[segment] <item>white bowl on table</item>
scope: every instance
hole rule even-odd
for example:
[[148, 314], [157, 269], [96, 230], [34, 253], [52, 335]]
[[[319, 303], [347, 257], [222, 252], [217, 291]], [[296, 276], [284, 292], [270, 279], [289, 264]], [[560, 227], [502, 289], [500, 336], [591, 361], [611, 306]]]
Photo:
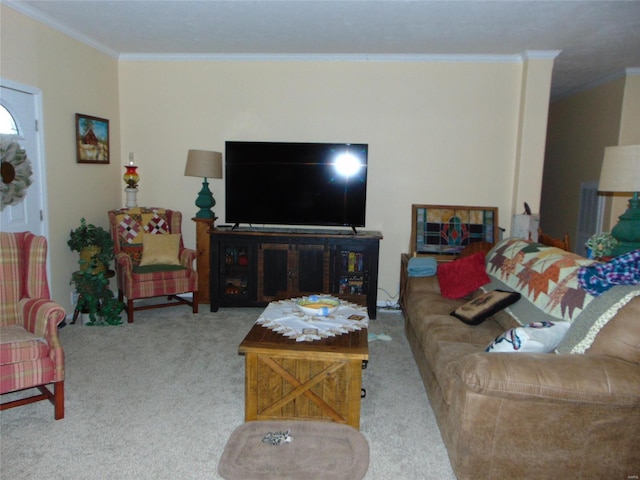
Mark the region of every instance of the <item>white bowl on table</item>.
[[295, 301], [297, 308], [307, 315], [312, 316], [326, 316], [330, 315], [336, 311], [340, 305], [340, 300], [334, 297], [328, 296], [311, 295], [311, 296], [301, 298]]

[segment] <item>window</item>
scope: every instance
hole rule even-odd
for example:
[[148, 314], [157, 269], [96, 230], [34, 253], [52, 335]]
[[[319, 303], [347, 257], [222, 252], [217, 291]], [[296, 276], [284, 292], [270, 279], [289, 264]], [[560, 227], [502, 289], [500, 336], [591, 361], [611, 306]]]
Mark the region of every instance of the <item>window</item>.
[[14, 118], [8, 110], [2, 105], [0, 105], [0, 134], [10, 134], [15, 135], [19, 133], [18, 130], [17, 125]]

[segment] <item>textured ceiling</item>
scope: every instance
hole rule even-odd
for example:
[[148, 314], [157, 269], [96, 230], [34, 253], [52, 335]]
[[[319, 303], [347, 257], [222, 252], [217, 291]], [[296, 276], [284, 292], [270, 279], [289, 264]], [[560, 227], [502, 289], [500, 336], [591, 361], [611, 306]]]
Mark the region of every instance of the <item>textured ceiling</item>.
[[109, 54], [122, 59], [198, 57], [243, 57], [344, 58], [351, 59], [384, 58], [411, 59], [441, 55], [519, 56], [527, 51], [560, 51], [555, 60], [552, 84], [552, 97], [560, 97], [621, 74], [629, 67], [633, 73], [640, 73], [640, 1], [466, 1], [342, 0], [182, 1], [56, 1], [16, 1], [4, 0], [5, 4], [52, 26]]

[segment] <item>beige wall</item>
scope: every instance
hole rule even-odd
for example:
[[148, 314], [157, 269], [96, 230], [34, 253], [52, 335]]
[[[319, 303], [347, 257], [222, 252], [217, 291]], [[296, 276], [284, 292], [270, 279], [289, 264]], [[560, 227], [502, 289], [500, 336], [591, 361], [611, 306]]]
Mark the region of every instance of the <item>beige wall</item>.
[[616, 144], [618, 134], [625, 79], [620, 79], [560, 100], [550, 105], [546, 156], [544, 169], [541, 211], [541, 225], [546, 232], [557, 237], [569, 233], [574, 251], [584, 254], [583, 246], [575, 245], [580, 199], [581, 182], [598, 180], [605, 146]]
[[[118, 91], [118, 64], [116, 60], [97, 51], [2, 5], [0, 9], [0, 77], [41, 89], [42, 94], [44, 143], [45, 147], [47, 198], [52, 297], [69, 311], [71, 306], [70, 295], [72, 289], [69, 283], [72, 272], [77, 269], [77, 254], [70, 251], [66, 243], [71, 229], [78, 225], [83, 215], [89, 222], [107, 227], [106, 207], [119, 206], [122, 181]], [[107, 165], [77, 164], [75, 146], [75, 112], [110, 119], [110, 137], [111, 163]]]
[[640, 69], [635, 69], [634, 74], [628, 74], [625, 84], [623, 105], [621, 117], [619, 143], [621, 145], [625, 145], [640, 144]]
[[[535, 147], [543, 151], [546, 117], [531, 116], [521, 121], [522, 63], [502, 63], [248, 62], [120, 62], [120, 87], [122, 130], [122, 157], [136, 151], [141, 175], [139, 201], [145, 205], [170, 205], [183, 211], [187, 219], [195, 213], [194, 200], [202, 180], [182, 176], [188, 148], [223, 150], [225, 140], [368, 142], [369, 160], [366, 229], [383, 231], [379, 286], [394, 297], [399, 291], [399, 255], [409, 249], [411, 203], [457, 204], [499, 206], [502, 225], [509, 230], [515, 170], [516, 147], [521, 129], [542, 129], [543, 135]], [[214, 210], [224, 224], [224, 180], [210, 181], [217, 203]], [[186, 244], [195, 243], [194, 227], [186, 227]], [[540, 190], [542, 154], [537, 165], [537, 198]], [[542, 90], [548, 92], [548, 79]], [[379, 299], [389, 298], [381, 291]]]
[[[71, 288], [68, 284], [76, 259], [66, 246], [68, 232], [84, 215], [89, 221], [106, 226], [106, 210], [124, 204], [122, 174], [129, 152], [135, 152], [141, 177], [138, 204], [168, 206], [184, 211], [185, 244], [195, 247], [195, 228], [190, 222], [201, 180], [182, 176], [188, 148], [223, 150], [225, 140], [250, 140], [367, 142], [370, 148], [366, 229], [382, 231], [380, 275], [381, 301], [398, 294], [400, 254], [409, 250], [411, 203], [487, 205], [499, 207], [501, 224], [509, 232], [516, 186], [534, 197], [539, 190], [543, 159], [536, 152], [544, 142], [545, 108], [531, 108], [536, 102], [547, 105], [551, 60], [476, 62], [311, 62], [117, 61], [2, 6], [2, 77], [37, 87], [43, 90], [52, 254], [55, 299], [68, 307]], [[76, 165], [72, 116], [79, 112], [111, 119], [111, 166]], [[214, 209], [224, 223], [224, 180], [211, 180], [211, 187], [218, 203]], [[516, 162], [523, 159], [530, 183], [516, 170]]]
[[[627, 75], [550, 104], [549, 120], [543, 179], [541, 210], [541, 224], [545, 231], [557, 237], [567, 232], [572, 240], [572, 249], [584, 255], [584, 246], [575, 244], [580, 203], [580, 182], [598, 181], [605, 147], [611, 145], [640, 143], [640, 75]], [[617, 218], [626, 208], [628, 194], [607, 194], [605, 205], [605, 216], [602, 231], [609, 231], [617, 222]]]

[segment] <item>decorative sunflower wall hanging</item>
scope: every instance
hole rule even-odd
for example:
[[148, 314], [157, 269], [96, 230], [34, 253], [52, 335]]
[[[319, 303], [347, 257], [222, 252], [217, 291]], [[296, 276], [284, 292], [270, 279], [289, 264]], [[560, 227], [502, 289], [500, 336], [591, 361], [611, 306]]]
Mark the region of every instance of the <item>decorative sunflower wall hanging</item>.
[[0, 170], [2, 181], [0, 184], [1, 202], [0, 211], [4, 210], [6, 206], [18, 204], [24, 200], [28, 188], [32, 183], [31, 177], [33, 173], [32, 166], [26, 152], [12, 136], [2, 135], [0, 139]]

